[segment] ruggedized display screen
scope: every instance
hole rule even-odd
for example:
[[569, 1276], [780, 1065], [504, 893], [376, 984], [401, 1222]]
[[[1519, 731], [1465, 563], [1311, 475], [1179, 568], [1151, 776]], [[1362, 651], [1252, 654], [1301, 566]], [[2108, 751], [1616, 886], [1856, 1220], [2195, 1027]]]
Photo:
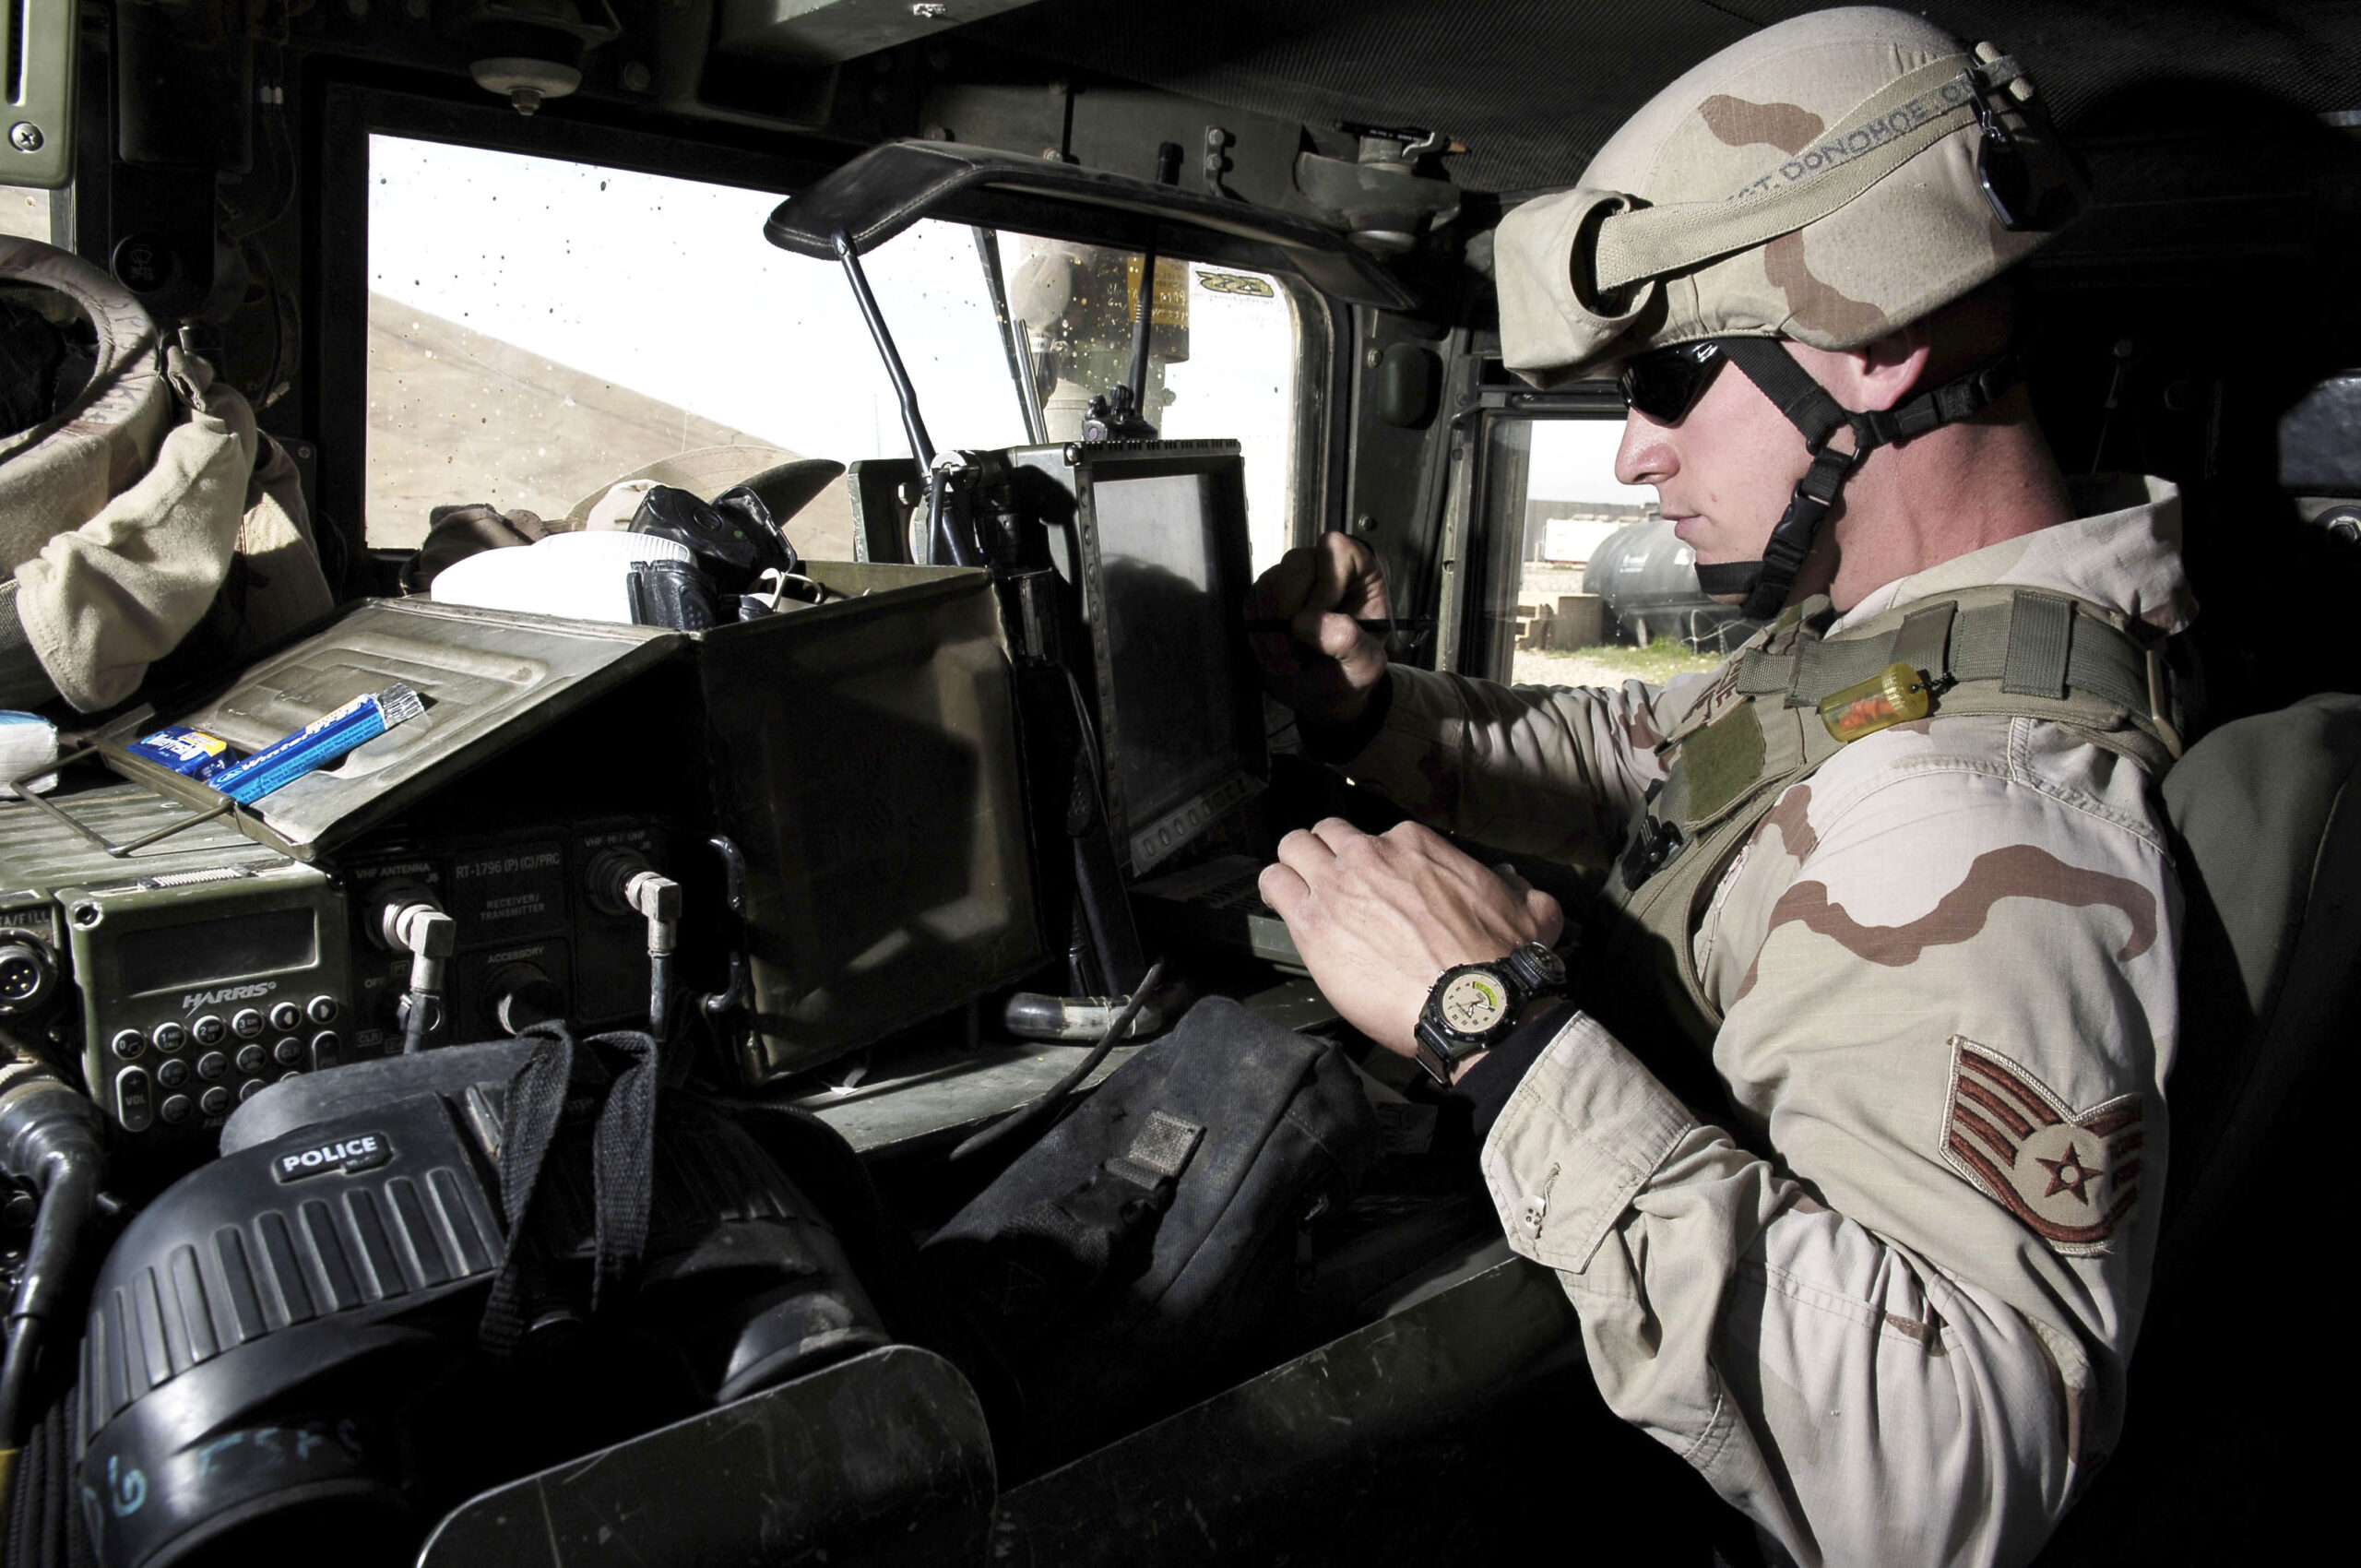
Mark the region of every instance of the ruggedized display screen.
[[1174, 452], [1183, 444], [1153, 444], [1089, 457], [1080, 495], [1096, 575], [1089, 592], [1097, 647], [1109, 802], [1128, 866], [1136, 876], [1188, 843], [1263, 783], [1266, 756], [1259, 682], [1246, 660], [1241, 613], [1250, 571], [1241, 466], [1233, 443], [1202, 443], [1206, 451]]
[[135, 995], [231, 980], [308, 967], [318, 961], [314, 913], [310, 908], [291, 908], [208, 921], [200, 924], [160, 926], [124, 932], [117, 942], [117, 978], [125, 994]]

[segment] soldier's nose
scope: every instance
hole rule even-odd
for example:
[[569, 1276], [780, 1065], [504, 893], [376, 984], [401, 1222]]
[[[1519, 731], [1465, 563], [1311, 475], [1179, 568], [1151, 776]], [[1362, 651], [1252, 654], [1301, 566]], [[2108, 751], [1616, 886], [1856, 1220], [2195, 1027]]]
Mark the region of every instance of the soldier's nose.
[[1628, 411], [1623, 433], [1616, 453], [1614, 469], [1616, 480], [1625, 485], [1661, 485], [1679, 470], [1669, 428], [1656, 423], [1636, 410]]

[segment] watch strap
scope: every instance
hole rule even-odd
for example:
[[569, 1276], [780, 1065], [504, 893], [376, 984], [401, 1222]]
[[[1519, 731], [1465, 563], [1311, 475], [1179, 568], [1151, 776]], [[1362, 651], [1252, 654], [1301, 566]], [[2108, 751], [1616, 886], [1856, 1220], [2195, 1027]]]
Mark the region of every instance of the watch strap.
[[1455, 1051], [1452, 1043], [1422, 1016], [1414, 1031], [1414, 1058], [1420, 1068], [1442, 1087], [1448, 1088], [1453, 1085], [1454, 1069], [1459, 1063], [1487, 1047], [1483, 1045], [1472, 1045], [1464, 1051]]

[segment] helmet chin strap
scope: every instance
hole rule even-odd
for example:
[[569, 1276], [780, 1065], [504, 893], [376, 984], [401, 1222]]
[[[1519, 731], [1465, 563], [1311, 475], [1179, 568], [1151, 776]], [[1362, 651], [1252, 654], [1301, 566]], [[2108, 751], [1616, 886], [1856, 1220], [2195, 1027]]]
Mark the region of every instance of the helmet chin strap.
[[[1989, 406], [2019, 378], [2014, 354], [2004, 354], [1987, 365], [1910, 398], [1891, 410], [1847, 411], [1773, 338], [1730, 337], [1716, 339], [1719, 348], [1800, 431], [1812, 459], [1758, 561], [1699, 564], [1695, 568], [1701, 589], [1710, 596], [1747, 595], [1741, 612], [1747, 619], [1766, 620], [1781, 612], [1823, 520], [1841, 494], [1845, 482], [1870, 450], [1974, 415]], [[1839, 451], [1828, 445], [1837, 432], [1848, 427], [1855, 436], [1852, 451]]]

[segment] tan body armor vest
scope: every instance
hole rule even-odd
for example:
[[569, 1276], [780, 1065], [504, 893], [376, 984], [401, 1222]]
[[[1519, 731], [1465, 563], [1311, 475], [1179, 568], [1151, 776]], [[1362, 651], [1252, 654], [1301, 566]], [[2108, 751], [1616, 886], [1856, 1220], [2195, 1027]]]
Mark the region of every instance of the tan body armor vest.
[[[1849, 704], [1824, 719], [1821, 706], [1904, 666], [1928, 716], [2006, 715], [2060, 724], [2159, 777], [2181, 751], [2162, 654], [2138, 641], [2121, 614], [2087, 601], [2039, 590], [1994, 585], [1900, 605], [1833, 637], [1821, 635], [1833, 613], [1824, 596], [1791, 607], [1723, 667], [1667, 742], [1671, 762], [1667, 781], [1654, 791], [1600, 897], [1610, 964], [1626, 974], [1650, 973], [1678, 1030], [1709, 1050], [1724, 1016], [1700, 982], [1691, 938], [1705, 906], [1738, 850], [1787, 788], [1805, 779], [1851, 741], [1837, 738]], [[1853, 740], [1890, 725], [1873, 721]]]

